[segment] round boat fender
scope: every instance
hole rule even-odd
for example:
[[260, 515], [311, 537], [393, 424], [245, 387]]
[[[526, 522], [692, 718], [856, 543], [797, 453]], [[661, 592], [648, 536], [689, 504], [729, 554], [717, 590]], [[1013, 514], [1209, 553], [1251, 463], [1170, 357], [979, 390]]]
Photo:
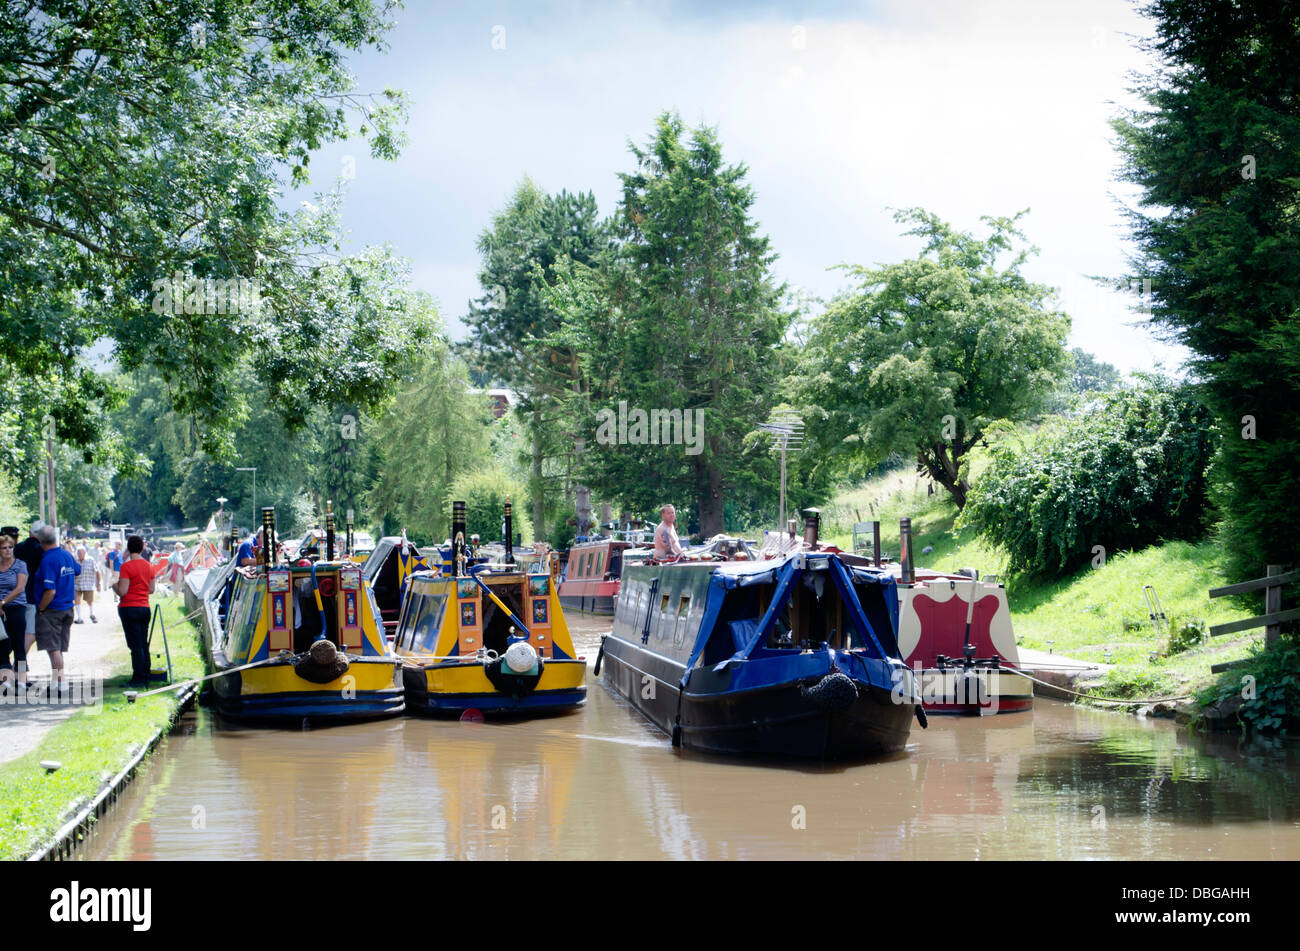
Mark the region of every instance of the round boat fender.
[[[488, 659], [484, 666], [484, 673], [497, 691], [518, 700], [532, 693], [536, 688], [542, 675], [545, 664], [544, 658], [525, 642], [517, 642], [501, 656]], [[534, 661], [531, 669], [519, 670], [520, 660], [525, 653], [529, 654]], [[517, 651], [512, 659], [510, 655], [511, 650]], [[519, 651], [522, 646], [527, 651]], [[509, 663], [513, 659], [516, 665]]]
[[914, 708], [917, 721], [923, 730], [928, 728], [928, 718], [921, 704], [916, 704]]
[[801, 687], [801, 695], [820, 709], [836, 712], [848, 709], [858, 700], [858, 690], [853, 680], [841, 671], [832, 670], [813, 685]]
[[680, 748], [682, 741], [682, 730], [679, 722], [675, 722], [672, 728], [671, 735], [671, 745], [675, 748]]
[[350, 663], [345, 653], [339, 651], [331, 641], [318, 639], [311, 644], [309, 650], [293, 661], [295, 674], [311, 683], [324, 684], [336, 679], [346, 673], [350, 668]]
[[602, 663], [605, 651], [606, 636], [602, 636], [597, 656], [595, 662], [593, 672], [594, 676], [599, 677]]

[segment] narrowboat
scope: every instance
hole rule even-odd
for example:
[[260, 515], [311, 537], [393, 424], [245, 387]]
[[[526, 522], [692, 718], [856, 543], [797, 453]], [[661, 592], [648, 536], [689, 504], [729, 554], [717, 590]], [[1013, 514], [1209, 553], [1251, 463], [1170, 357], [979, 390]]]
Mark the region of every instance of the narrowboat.
[[896, 578], [899, 601], [898, 643], [903, 657], [913, 672], [927, 713], [954, 715], [988, 715], [1031, 711], [1033, 704], [1033, 683], [1018, 673], [1020, 661], [1004, 586], [991, 580], [982, 580], [975, 568], [949, 573], [913, 567], [910, 519], [900, 519], [900, 559], [885, 568]]
[[[385, 640], [379, 612], [370, 588], [356, 562], [331, 560], [295, 565], [276, 563], [273, 555], [267, 564], [227, 569], [231, 589], [227, 608], [221, 612], [214, 597], [204, 612], [205, 645], [213, 672], [212, 697], [216, 710], [225, 717], [246, 721], [277, 722], [283, 721], [342, 722], [402, 714], [405, 705], [400, 663]], [[274, 552], [274, 512], [263, 509], [264, 551]], [[333, 548], [332, 525], [327, 546]]]
[[391, 640], [396, 631], [406, 579], [417, 570], [436, 570], [442, 558], [434, 548], [432, 554], [422, 550], [409, 542], [404, 533], [400, 536], [382, 537], [362, 563], [363, 576], [371, 588], [382, 619], [385, 635]]
[[897, 599], [895, 579], [880, 569], [851, 566], [831, 552], [795, 552], [775, 560], [631, 565], [625, 570], [611, 633], [603, 639], [596, 673], [603, 664], [607, 682], [658, 728], [671, 736], [674, 746], [715, 753], [757, 754], [832, 759], [859, 759], [903, 750], [913, 717], [925, 725], [920, 699], [896, 645]]
[[[472, 564], [465, 541], [465, 503], [453, 502], [453, 540], [450, 571], [417, 571], [408, 578], [393, 647], [402, 663], [408, 710], [413, 713], [462, 714], [473, 709], [485, 714], [520, 714], [559, 711], [581, 706], [586, 700], [586, 660], [576, 655], [551, 570], [531, 571], [515, 563], [508, 540], [502, 562]], [[506, 505], [507, 524], [511, 518], [509, 501]]]
[[623, 553], [633, 547], [629, 541], [615, 538], [597, 538], [575, 544], [570, 548], [563, 576], [559, 582], [559, 597], [564, 608], [590, 614], [607, 616], [614, 614], [614, 604], [619, 592]]

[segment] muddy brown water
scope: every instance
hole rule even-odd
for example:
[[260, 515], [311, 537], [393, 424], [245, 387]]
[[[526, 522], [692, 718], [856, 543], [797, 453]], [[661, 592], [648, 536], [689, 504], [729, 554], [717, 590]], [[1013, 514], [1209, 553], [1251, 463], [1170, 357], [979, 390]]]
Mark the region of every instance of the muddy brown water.
[[[1200, 739], [1178, 733], [1172, 725], [1040, 700], [1032, 713], [977, 719], [931, 718], [929, 731], [914, 728], [906, 752], [882, 760], [850, 765], [778, 763], [696, 755], [673, 750], [666, 738], [592, 677], [586, 708], [544, 719], [474, 724], [411, 717], [302, 732], [228, 726], [204, 709], [186, 716], [76, 855], [88, 859], [529, 859], [752, 858], [921, 859], [1299, 859], [1300, 855], [1300, 741], [1243, 744], [1239, 737]], [[591, 664], [607, 620], [572, 617], [576, 642]]]

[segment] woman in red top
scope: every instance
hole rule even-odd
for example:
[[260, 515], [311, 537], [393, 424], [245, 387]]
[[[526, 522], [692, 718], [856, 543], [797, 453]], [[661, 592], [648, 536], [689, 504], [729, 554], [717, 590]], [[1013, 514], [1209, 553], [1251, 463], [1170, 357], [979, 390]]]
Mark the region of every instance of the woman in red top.
[[128, 557], [122, 566], [114, 589], [120, 598], [118, 610], [132, 660], [132, 679], [127, 686], [138, 687], [147, 686], [149, 681], [148, 629], [150, 618], [149, 596], [155, 592], [155, 575], [151, 563], [142, 556], [144, 541], [140, 536], [132, 535], [127, 540]]

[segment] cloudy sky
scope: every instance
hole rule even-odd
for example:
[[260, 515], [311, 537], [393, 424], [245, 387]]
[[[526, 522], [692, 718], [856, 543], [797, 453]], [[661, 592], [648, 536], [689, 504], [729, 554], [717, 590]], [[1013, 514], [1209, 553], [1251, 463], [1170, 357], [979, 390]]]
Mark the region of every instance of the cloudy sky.
[[1119, 208], [1133, 196], [1115, 180], [1118, 162], [1108, 121], [1127, 102], [1131, 73], [1150, 66], [1134, 41], [1151, 30], [1127, 0], [1057, 3], [969, 0], [890, 0], [870, 3], [520, 2], [449, 4], [408, 0], [386, 52], [355, 59], [359, 89], [405, 88], [412, 100], [408, 144], [397, 162], [372, 161], [357, 141], [331, 146], [312, 160], [314, 187], [326, 187], [351, 155], [357, 175], [349, 185], [344, 221], [354, 246], [388, 241], [413, 264], [416, 284], [436, 297], [453, 336], [462, 337], [467, 300], [477, 295], [475, 240], [525, 174], [549, 191], [593, 191], [604, 214], [615, 210], [619, 172], [632, 170], [628, 141], [645, 142], [659, 113], [675, 109], [687, 123], [717, 126], [727, 160], [746, 164], [758, 196], [752, 213], [778, 253], [777, 278], [816, 297], [829, 297], [844, 285], [836, 263], [884, 264], [916, 253], [916, 239], [902, 237], [889, 209], [920, 205], [965, 229], [980, 229], [979, 218], [1030, 209], [1022, 228], [1041, 252], [1026, 269], [1031, 278], [1060, 288], [1062, 307], [1074, 318], [1071, 341], [1125, 370], [1178, 366], [1182, 352], [1159, 342], [1141, 326], [1134, 299], [1097, 288], [1088, 276], [1123, 274], [1126, 238]]

